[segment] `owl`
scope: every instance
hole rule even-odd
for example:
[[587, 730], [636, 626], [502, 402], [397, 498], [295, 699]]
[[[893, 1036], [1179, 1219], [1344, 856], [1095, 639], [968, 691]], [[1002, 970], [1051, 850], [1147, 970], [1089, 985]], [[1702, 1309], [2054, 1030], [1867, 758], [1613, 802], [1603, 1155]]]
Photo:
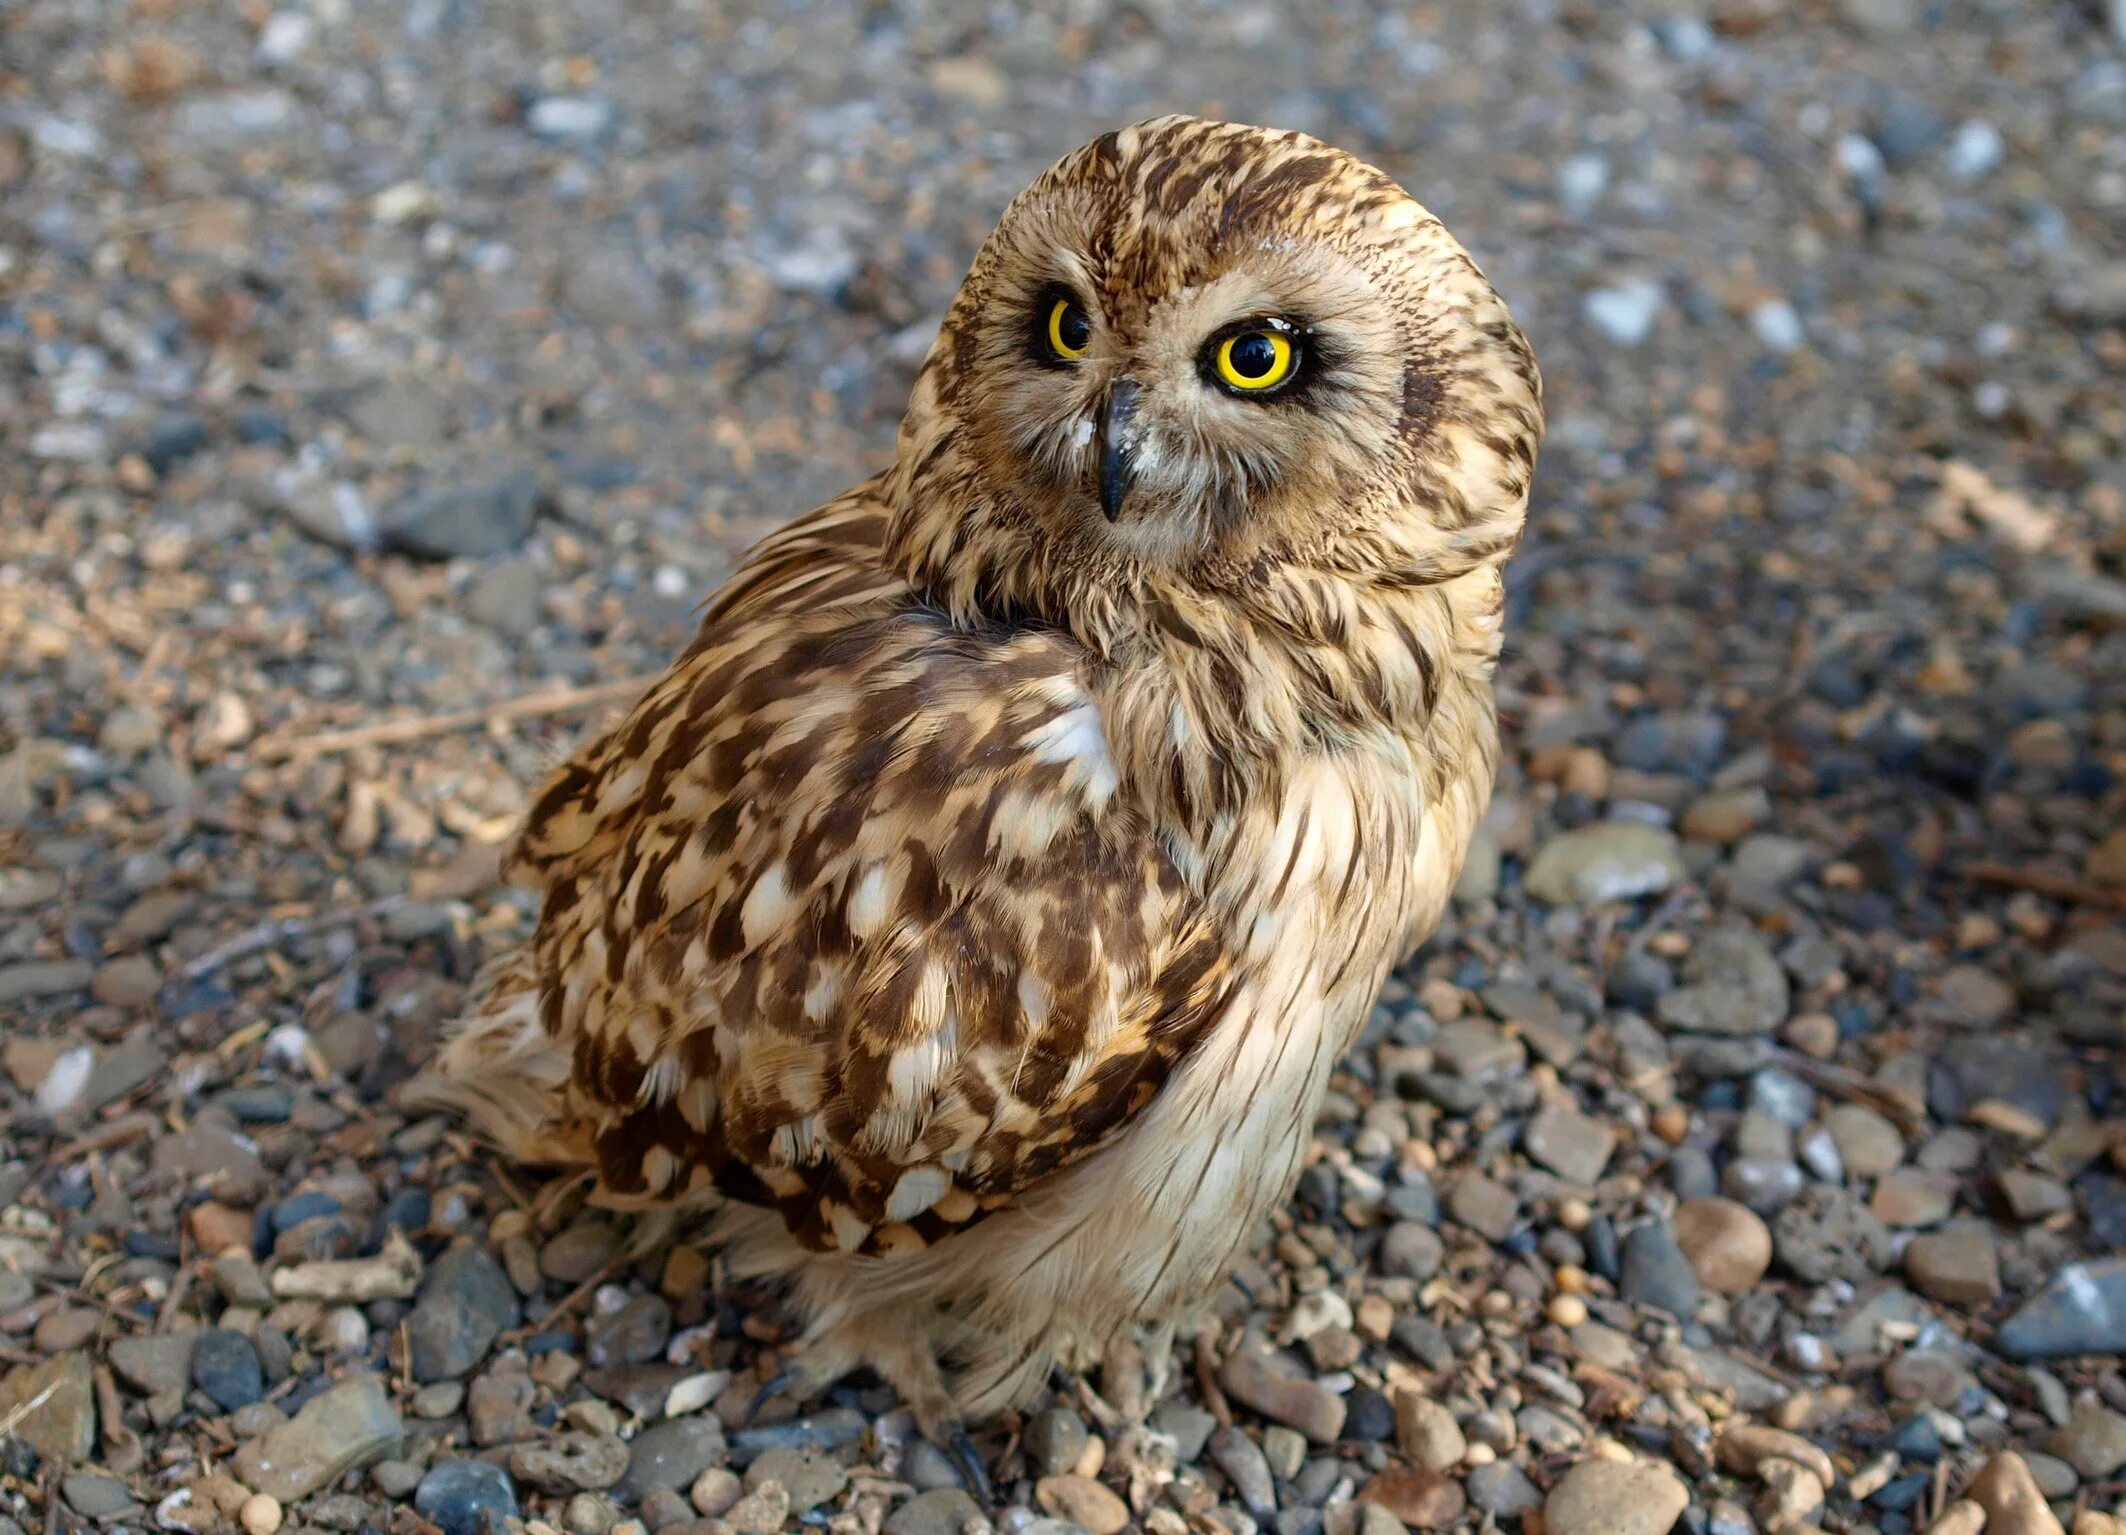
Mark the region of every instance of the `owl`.
[[585, 1168], [608, 1204], [698, 1212], [729, 1273], [781, 1285], [803, 1330], [776, 1388], [804, 1397], [860, 1365], [877, 1370], [939, 1443], [1143, 1334], [1155, 1360], [1296, 1178], [1329, 1077], [1392, 966], [1436, 923], [1491, 789], [1503, 563], [1519, 538], [1542, 422], [1538, 368], [1504, 303], [1443, 225], [1382, 172], [1302, 134], [1171, 116], [1110, 132], [1061, 160], [1013, 202], [978, 255], [915, 382], [891, 468], [763, 540], [707, 606], [697, 637], [622, 721], [555, 771], [531, 804], [511, 865], [543, 898], [532, 940], [500, 963], [424, 1082], [518, 1160]]

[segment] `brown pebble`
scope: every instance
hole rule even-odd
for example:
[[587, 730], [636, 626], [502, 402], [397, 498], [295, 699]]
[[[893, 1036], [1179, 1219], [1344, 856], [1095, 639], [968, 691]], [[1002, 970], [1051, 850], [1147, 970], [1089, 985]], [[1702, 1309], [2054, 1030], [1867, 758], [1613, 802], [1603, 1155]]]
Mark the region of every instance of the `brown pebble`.
[[2001, 1535], [2064, 1535], [2063, 1528], [2045, 1501], [2026, 1462], [2018, 1454], [2003, 1451], [1988, 1460], [1966, 1490], [1966, 1496], [1985, 1510], [1988, 1530]]
[[247, 1535], [274, 1535], [281, 1527], [283, 1520], [283, 1509], [278, 1500], [268, 1494], [258, 1493], [246, 1500], [240, 1509], [239, 1520]]
[[1342, 1429], [1347, 1406], [1341, 1397], [1312, 1381], [1278, 1374], [1263, 1354], [1244, 1348], [1232, 1355], [1219, 1374], [1227, 1394], [1261, 1414], [1300, 1431], [1316, 1444], [1334, 1444]]
[[1373, 1478], [1358, 1494], [1359, 1500], [1381, 1507], [1412, 1530], [1442, 1530], [1452, 1528], [1467, 1507], [1467, 1497], [1460, 1483], [1440, 1473], [1392, 1464]]
[[1720, 1293], [1737, 1294], [1750, 1289], [1762, 1279], [1772, 1259], [1772, 1237], [1764, 1221], [1744, 1205], [1733, 1200], [1718, 1197], [1687, 1200], [1677, 1207], [1673, 1221], [1673, 1236], [1702, 1283]]
[[1040, 1507], [1051, 1516], [1067, 1520], [1094, 1535], [1117, 1535], [1129, 1524], [1129, 1508], [1118, 1495], [1099, 1482], [1072, 1474], [1041, 1478], [1036, 1484], [1035, 1495]]

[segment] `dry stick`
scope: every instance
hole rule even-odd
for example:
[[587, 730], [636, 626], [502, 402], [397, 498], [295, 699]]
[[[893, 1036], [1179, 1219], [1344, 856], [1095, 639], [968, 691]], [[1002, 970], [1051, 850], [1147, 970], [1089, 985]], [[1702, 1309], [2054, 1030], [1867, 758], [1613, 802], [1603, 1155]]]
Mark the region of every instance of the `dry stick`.
[[319, 930], [346, 925], [385, 916], [405, 904], [407, 897], [394, 895], [361, 905], [304, 917], [293, 917], [271, 920], [252, 927], [225, 944], [186, 963], [183, 973], [187, 979], [196, 979], [220, 969], [238, 959]]
[[2016, 888], [2076, 904], [2126, 911], [2126, 889], [2113, 889], [2073, 877], [2018, 867], [1994, 860], [1979, 860], [1965, 866], [1963, 873], [1973, 880]]
[[257, 744], [251, 755], [266, 763], [346, 751], [369, 745], [396, 745], [472, 728], [575, 711], [611, 701], [638, 697], [660, 678], [661, 674], [632, 677], [517, 699], [473, 709], [319, 733], [282, 741], [268, 740]]

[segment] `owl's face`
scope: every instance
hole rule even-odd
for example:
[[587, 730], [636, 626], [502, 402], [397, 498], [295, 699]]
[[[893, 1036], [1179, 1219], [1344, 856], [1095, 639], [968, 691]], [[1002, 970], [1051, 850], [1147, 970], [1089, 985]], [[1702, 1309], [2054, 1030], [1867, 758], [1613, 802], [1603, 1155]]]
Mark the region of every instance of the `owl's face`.
[[970, 272], [917, 387], [902, 439], [903, 559], [926, 584], [1053, 607], [1041, 583], [1123, 590], [1160, 578], [1214, 582], [1290, 560], [1389, 577], [1459, 545], [1502, 554], [1517, 533], [1541, 418], [1534, 361], [1496, 294], [1444, 228], [1381, 172], [1303, 136], [1171, 117], [1108, 135], [1061, 161], [1011, 206]]

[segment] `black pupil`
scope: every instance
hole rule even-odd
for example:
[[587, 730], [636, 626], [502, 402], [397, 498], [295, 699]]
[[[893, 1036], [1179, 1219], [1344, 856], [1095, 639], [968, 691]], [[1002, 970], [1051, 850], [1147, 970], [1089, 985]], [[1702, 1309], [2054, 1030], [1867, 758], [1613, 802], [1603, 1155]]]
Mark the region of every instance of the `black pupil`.
[[1083, 350], [1090, 340], [1091, 326], [1089, 319], [1081, 309], [1072, 304], [1066, 306], [1057, 323], [1057, 334], [1066, 349], [1074, 352]]
[[1269, 374], [1276, 365], [1276, 348], [1271, 338], [1261, 332], [1250, 332], [1235, 339], [1229, 355], [1229, 361], [1234, 371], [1242, 377], [1250, 379], [1259, 379]]

